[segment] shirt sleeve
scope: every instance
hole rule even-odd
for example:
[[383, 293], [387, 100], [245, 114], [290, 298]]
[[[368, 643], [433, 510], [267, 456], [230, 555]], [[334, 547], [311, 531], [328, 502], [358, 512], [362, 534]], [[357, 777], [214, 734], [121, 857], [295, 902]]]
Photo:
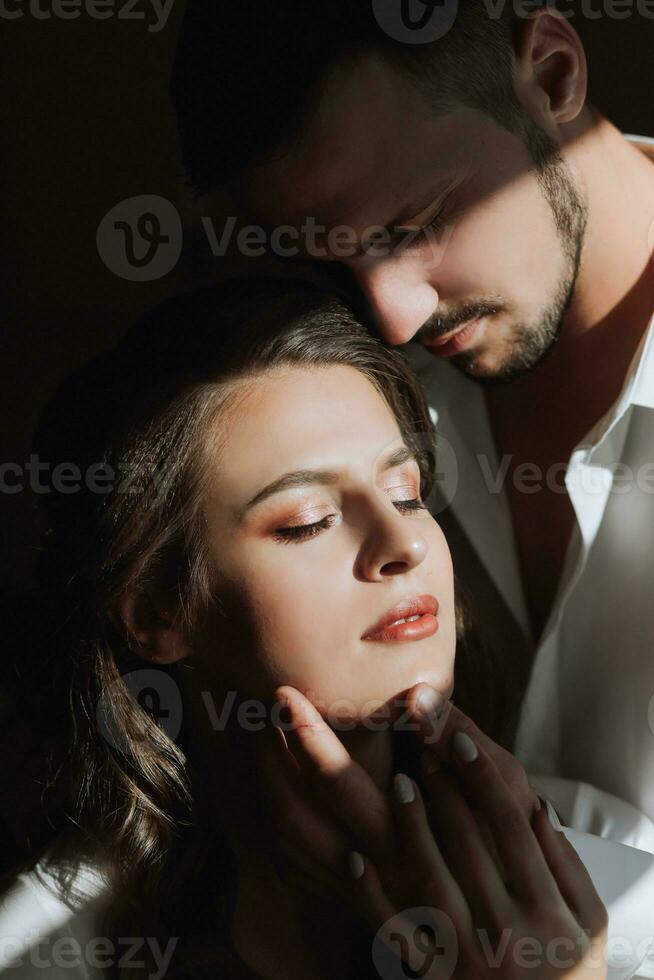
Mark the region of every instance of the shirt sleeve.
[[626, 802], [586, 783], [554, 777], [530, 776], [530, 781], [536, 792], [554, 806], [564, 826], [564, 833], [583, 861], [607, 909], [609, 918], [608, 959], [608, 980], [628, 980], [633, 977], [654, 980], [654, 824], [648, 817]]
[[40, 877], [32, 871], [19, 874], [0, 898], [0, 980], [105, 980], [112, 953], [109, 941], [97, 935], [100, 910], [103, 900], [100, 893], [90, 894], [87, 901], [72, 909], [49, 883], [49, 879]]

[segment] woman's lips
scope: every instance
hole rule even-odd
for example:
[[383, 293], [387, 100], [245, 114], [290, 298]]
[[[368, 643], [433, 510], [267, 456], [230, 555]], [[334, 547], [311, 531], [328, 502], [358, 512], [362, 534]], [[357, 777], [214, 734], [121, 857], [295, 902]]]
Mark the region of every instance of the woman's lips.
[[437, 616], [439, 605], [438, 601], [433, 595], [423, 595], [402, 602], [391, 609], [369, 630], [362, 636], [363, 640], [378, 642], [420, 640], [433, 635], [439, 628]]

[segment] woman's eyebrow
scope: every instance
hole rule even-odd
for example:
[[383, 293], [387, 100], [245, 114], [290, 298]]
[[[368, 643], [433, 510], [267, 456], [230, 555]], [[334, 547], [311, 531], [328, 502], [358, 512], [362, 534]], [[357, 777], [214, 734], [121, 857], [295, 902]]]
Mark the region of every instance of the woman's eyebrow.
[[[274, 494], [289, 489], [314, 485], [332, 485], [338, 482], [341, 473], [334, 470], [322, 470], [304, 469], [286, 473], [260, 490], [243, 508], [242, 515], [253, 507]], [[392, 453], [381, 465], [380, 472], [384, 472], [401, 464], [408, 461], [418, 461], [415, 451], [403, 446]]]

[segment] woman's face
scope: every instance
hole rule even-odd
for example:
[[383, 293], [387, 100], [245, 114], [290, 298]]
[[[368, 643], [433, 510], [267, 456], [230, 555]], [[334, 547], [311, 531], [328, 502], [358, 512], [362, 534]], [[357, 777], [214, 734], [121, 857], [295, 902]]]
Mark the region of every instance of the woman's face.
[[[397, 456], [405, 446], [393, 412], [368, 379], [352, 367], [337, 365], [314, 369], [288, 367], [254, 381], [228, 416], [225, 438], [211, 465], [211, 488], [203, 506], [209, 546], [217, 574], [217, 600], [204, 625], [197, 651], [214, 676], [244, 697], [269, 698], [280, 683], [294, 686], [315, 702], [324, 717], [362, 721], [382, 702], [390, 701], [421, 680], [448, 695], [452, 692], [455, 640], [455, 623], [452, 564], [449, 549], [439, 526], [428, 511], [408, 502], [419, 499], [420, 475], [416, 460]], [[396, 605], [409, 602], [405, 616], [420, 613], [420, 619], [372, 638], [365, 637], [390, 612], [393, 620]], [[436, 621], [426, 612], [434, 598], [438, 604]], [[423, 605], [410, 605], [423, 596]]]

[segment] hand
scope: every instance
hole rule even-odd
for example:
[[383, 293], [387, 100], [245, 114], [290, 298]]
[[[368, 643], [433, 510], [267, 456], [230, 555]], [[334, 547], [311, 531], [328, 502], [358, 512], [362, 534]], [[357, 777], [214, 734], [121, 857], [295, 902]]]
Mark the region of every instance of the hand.
[[[282, 687], [276, 692], [278, 699], [287, 701], [290, 717], [285, 735], [274, 727], [264, 729], [259, 735], [258, 754], [259, 778], [267, 813], [271, 849], [277, 860], [278, 871], [284, 880], [292, 879], [305, 890], [321, 898], [336, 897], [342, 893], [342, 857], [352, 845], [352, 834], [378, 840], [377, 860], [393, 847], [392, 817], [388, 801], [365, 770], [350, 757], [342, 743], [313, 706], [300, 692], [290, 687]], [[469, 733], [493, 758], [510, 790], [515, 794], [529, 820], [539, 808], [539, 802], [517, 760], [483, 735], [467, 717], [426, 684], [418, 684], [408, 691], [402, 704], [407, 710], [408, 719], [427, 747], [422, 759], [426, 778], [433, 764], [451, 759], [451, 738], [458, 729]]]
[[341, 899], [344, 884], [347, 880], [346, 854], [362, 833], [368, 841], [375, 839], [379, 841], [378, 857], [392, 843], [393, 823], [389, 802], [368, 773], [350, 755], [341, 741], [310, 701], [294, 688], [282, 687], [276, 693], [279, 701], [287, 704], [289, 715], [282, 732], [274, 726], [263, 729], [257, 736], [257, 757], [258, 779], [266, 812], [265, 822], [275, 863], [282, 879], [299, 885], [316, 897]]
[[444, 706], [437, 740], [428, 735], [429, 724], [423, 723], [422, 728], [425, 738], [425, 750], [421, 759], [421, 772], [426, 776], [443, 763], [453, 763], [454, 759], [453, 739], [457, 733], [462, 732], [468, 735], [477, 746], [484, 751], [493, 762], [510, 792], [522, 808], [527, 818], [531, 820], [540, 809], [539, 797], [529, 783], [524, 769], [517, 759], [487, 736], [477, 727], [471, 719], [451, 703], [447, 702]]
[[[562, 832], [554, 830], [543, 807], [530, 822], [489, 755], [466, 736], [456, 737], [453, 761], [457, 777], [437, 771], [430, 776], [429, 790], [437, 804], [429, 815], [436, 821], [439, 844], [435, 839], [419, 787], [403, 773], [395, 778], [394, 816], [400, 844], [394, 873], [404, 880], [405, 892], [401, 906], [391, 898], [379, 870], [370, 858], [352, 851], [350, 861], [354, 885], [353, 901], [376, 935], [372, 956], [380, 957], [380, 943], [393, 952], [418, 976], [446, 980], [453, 975], [479, 980], [501, 976], [503, 980], [517, 980], [535, 976], [542, 980], [605, 980], [607, 913], [584, 866]], [[472, 800], [490, 828], [511, 886], [504, 884], [466, 800]]]
[[[525, 770], [517, 759], [487, 736], [475, 725], [473, 721], [454, 705], [448, 702], [443, 709], [437, 739], [425, 734], [426, 748], [421, 758], [421, 770], [424, 783], [428, 783], [430, 774], [438, 770], [444, 765], [446, 769], [454, 763], [454, 751], [455, 739], [462, 734], [466, 735], [489, 756], [508, 789], [531, 823], [541, 808], [541, 800], [529, 783]], [[502, 875], [506, 875], [492, 835], [483, 815], [477, 808], [473, 812], [485, 842]], [[423, 723], [425, 731], [431, 726]]]

